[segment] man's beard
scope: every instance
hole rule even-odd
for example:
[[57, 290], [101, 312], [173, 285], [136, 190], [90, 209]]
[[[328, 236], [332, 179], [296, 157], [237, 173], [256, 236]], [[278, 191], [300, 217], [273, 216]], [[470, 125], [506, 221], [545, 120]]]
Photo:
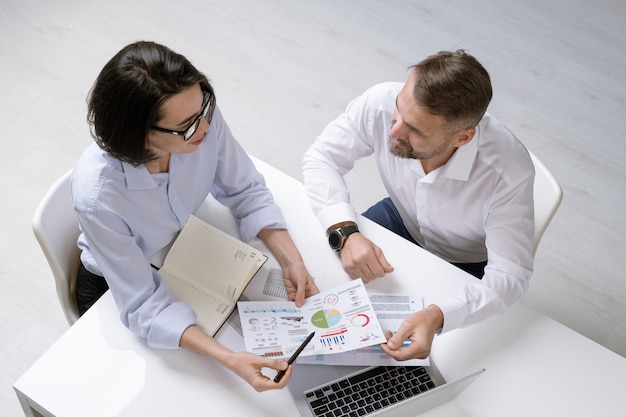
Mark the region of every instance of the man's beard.
[[401, 158], [410, 159], [424, 160], [433, 158], [438, 156], [445, 152], [449, 145], [444, 144], [438, 148], [432, 150], [427, 152], [419, 152], [415, 151], [409, 143], [403, 140], [395, 139], [398, 145], [394, 145], [394, 140], [390, 136], [389, 141], [389, 149], [392, 154]]

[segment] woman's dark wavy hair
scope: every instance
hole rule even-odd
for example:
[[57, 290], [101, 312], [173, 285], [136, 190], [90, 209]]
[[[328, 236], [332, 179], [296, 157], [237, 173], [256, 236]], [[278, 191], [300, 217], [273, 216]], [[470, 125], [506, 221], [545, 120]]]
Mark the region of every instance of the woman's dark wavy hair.
[[128, 45], [116, 54], [104, 67], [98, 76], [88, 96], [88, 113], [87, 118], [92, 135], [99, 147], [114, 157], [137, 166], [155, 159], [154, 155], [147, 149], [146, 143], [149, 130], [163, 117], [160, 113], [161, 106], [166, 99], [197, 84], [211, 95], [208, 116], [209, 121], [215, 107], [215, 95], [207, 78], [200, 72], [183, 56], [162, 45], [143, 41]]
[[475, 127], [483, 117], [492, 98], [492, 88], [489, 75], [485, 68], [472, 56], [463, 50], [451, 51], [442, 51], [428, 57], [419, 63], [411, 67], [417, 75], [413, 93], [416, 103], [424, 107], [432, 114], [442, 116], [448, 123], [447, 129], [451, 133], [470, 127]]

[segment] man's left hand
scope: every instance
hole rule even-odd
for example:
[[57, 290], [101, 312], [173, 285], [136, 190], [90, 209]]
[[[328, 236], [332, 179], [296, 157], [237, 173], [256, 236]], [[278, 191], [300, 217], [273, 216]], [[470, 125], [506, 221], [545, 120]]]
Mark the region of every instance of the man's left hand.
[[[426, 359], [430, 354], [433, 340], [435, 335], [443, 326], [443, 314], [437, 305], [430, 305], [427, 308], [414, 313], [402, 322], [397, 332], [394, 336], [389, 330], [386, 334], [387, 342], [381, 344], [381, 348], [390, 356], [395, 359], [401, 361], [412, 359]], [[407, 346], [402, 345], [407, 338], [411, 343]]]

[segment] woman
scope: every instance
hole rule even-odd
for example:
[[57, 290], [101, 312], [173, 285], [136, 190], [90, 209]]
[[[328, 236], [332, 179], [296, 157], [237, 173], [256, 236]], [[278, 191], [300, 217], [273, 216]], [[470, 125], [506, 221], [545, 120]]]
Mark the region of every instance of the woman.
[[84, 312], [110, 287], [123, 323], [132, 331], [147, 339], [148, 346], [160, 348], [186, 348], [213, 358], [240, 376], [258, 391], [284, 387], [291, 374], [290, 368], [281, 383], [275, 383], [260, 372], [263, 367], [284, 371], [287, 361], [266, 359], [246, 352], [234, 353], [218, 343], [196, 325], [195, 314], [188, 305], [175, 299], [149, 260], [170, 245], [188, 218], [210, 194], [229, 208], [239, 222], [241, 238], [246, 242], [257, 236], [264, 242], [282, 267], [289, 298], [301, 306], [305, 297], [318, 291], [286, 229], [280, 210], [275, 204], [262, 176], [232, 135], [217, 106], [214, 93], [207, 79], [184, 57], [161, 45], [149, 42], [139, 42], [126, 46], [108, 62], [99, 75], [88, 97], [88, 119], [95, 142], [83, 153], [72, 174], [72, 195], [81, 229], [78, 245], [82, 251], [76, 292], [80, 311]]

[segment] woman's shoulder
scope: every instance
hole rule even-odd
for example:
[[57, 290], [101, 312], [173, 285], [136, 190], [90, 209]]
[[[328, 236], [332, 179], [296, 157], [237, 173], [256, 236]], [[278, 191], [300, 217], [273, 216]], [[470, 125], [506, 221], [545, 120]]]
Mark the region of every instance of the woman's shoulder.
[[75, 208], [84, 208], [93, 207], [98, 194], [104, 185], [117, 177], [123, 178], [122, 162], [111, 156], [98, 147], [96, 143], [91, 143], [82, 154], [72, 170], [71, 179], [71, 184], [72, 196]]

